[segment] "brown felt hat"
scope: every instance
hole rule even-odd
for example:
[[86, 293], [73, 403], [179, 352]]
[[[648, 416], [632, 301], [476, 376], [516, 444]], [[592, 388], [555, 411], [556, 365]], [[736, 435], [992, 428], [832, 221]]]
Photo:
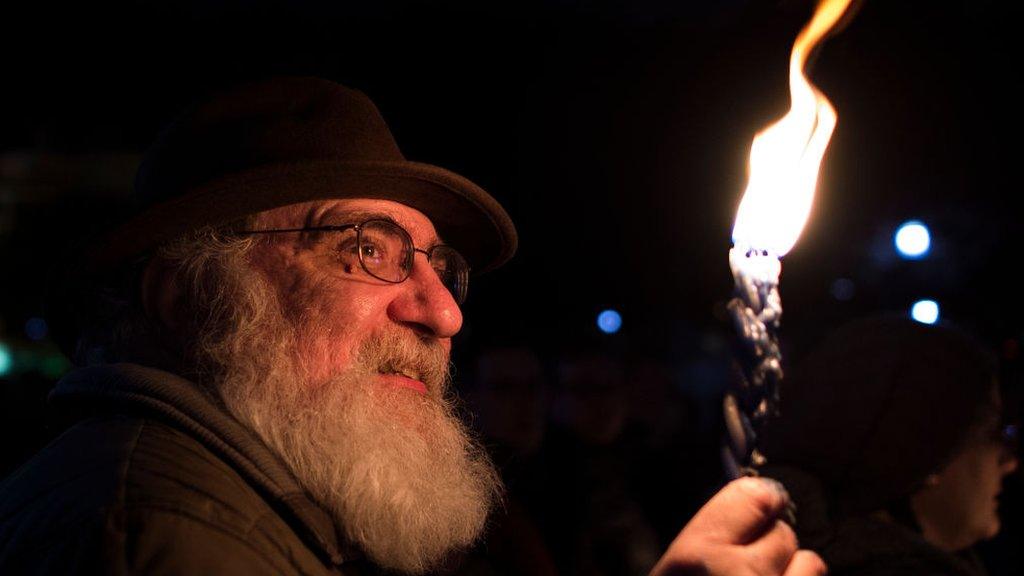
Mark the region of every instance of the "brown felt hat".
[[264, 210], [310, 200], [352, 198], [394, 200], [423, 212], [432, 222], [442, 238], [465, 256], [475, 273], [490, 270], [506, 262], [515, 252], [518, 237], [510, 217], [494, 198], [472, 182], [440, 167], [406, 160], [375, 105], [363, 93], [323, 79], [287, 77], [250, 84], [220, 94], [189, 109], [164, 131], [143, 159], [135, 181], [135, 206], [130, 217], [106, 235], [87, 253], [87, 267], [94, 273], [115, 268], [178, 236], [201, 227], [221, 225]]

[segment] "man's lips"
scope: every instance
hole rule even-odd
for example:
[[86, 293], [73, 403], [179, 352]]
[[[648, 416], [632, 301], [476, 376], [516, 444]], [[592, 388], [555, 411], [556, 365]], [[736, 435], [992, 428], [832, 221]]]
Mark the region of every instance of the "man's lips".
[[421, 381], [396, 373], [382, 373], [380, 376], [386, 385], [413, 390], [421, 394], [427, 394], [428, 391], [426, 385]]

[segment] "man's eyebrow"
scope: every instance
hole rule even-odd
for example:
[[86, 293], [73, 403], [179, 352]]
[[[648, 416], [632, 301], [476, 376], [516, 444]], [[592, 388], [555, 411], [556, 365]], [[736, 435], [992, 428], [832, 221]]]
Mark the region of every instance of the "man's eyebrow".
[[314, 226], [324, 226], [358, 224], [370, 220], [384, 220], [403, 227], [394, 217], [387, 213], [376, 211], [354, 211], [335, 209], [330, 209], [310, 220], [309, 225]]
[[[357, 224], [371, 220], [384, 220], [396, 225], [409, 232], [408, 227], [399, 222], [389, 213], [377, 211], [329, 209], [321, 214], [312, 218], [307, 226], [328, 226]], [[443, 239], [435, 235], [428, 239], [429, 246], [444, 244]]]

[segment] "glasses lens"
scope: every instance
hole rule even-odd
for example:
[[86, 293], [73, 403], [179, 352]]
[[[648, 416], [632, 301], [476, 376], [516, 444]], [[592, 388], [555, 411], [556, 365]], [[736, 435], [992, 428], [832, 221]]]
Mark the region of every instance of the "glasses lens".
[[434, 246], [430, 253], [429, 260], [431, 265], [443, 283], [451, 293], [456, 303], [460, 304], [464, 302], [468, 290], [469, 270], [467, 262], [455, 249], [444, 245]]
[[401, 282], [408, 277], [411, 261], [412, 243], [407, 233], [401, 228], [391, 222], [379, 220], [372, 220], [361, 225], [359, 233], [359, 256], [364, 268], [372, 275], [387, 282]]

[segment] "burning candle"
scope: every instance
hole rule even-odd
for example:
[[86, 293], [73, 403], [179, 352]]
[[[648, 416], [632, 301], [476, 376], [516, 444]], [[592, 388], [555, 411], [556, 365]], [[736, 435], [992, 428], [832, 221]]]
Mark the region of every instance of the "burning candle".
[[756, 448], [756, 432], [768, 417], [776, 413], [782, 376], [781, 357], [777, 336], [782, 309], [778, 288], [781, 269], [781, 259], [796, 243], [811, 210], [821, 162], [836, 124], [837, 114], [828, 100], [804, 75], [808, 57], [845, 14], [852, 0], [821, 0], [808, 24], [801, 30], [794, 43], [789, 64], [790, 109], [787, 114], [754, 137], [749, 158], [749, 180], [737, 213], [729, 259], [736, 290], [728, 306], [745, 349], [744, 379], [730, 390], [724, 401], [724, 413], [729, 442], [724, 455], [727, 469], [731, 476], [754, 473], [765, 460]]

